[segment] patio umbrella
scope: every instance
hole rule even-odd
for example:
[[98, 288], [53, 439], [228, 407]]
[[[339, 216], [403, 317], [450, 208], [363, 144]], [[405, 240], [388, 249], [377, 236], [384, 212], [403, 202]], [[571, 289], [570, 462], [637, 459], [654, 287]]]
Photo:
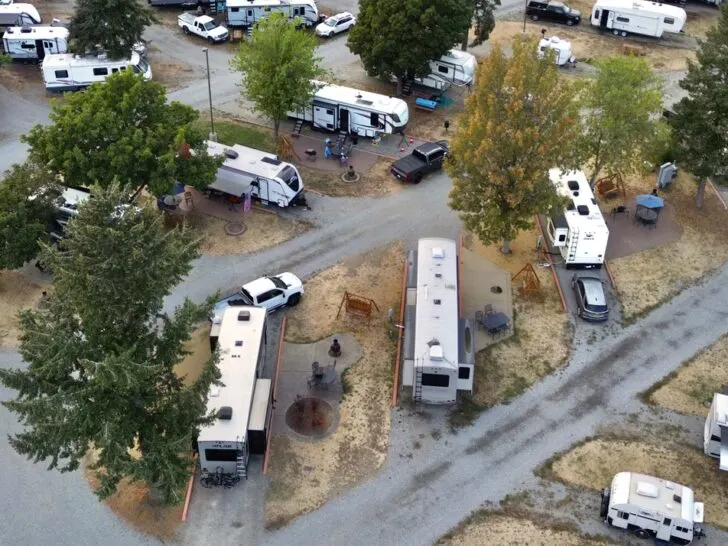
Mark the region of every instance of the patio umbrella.
[[639, 207], [644, 207], [650, 209], [660, 209], [664, 207], [664, 200], [656, 195], [648, 194], [645, 194], [636, 196], [636, 205]]

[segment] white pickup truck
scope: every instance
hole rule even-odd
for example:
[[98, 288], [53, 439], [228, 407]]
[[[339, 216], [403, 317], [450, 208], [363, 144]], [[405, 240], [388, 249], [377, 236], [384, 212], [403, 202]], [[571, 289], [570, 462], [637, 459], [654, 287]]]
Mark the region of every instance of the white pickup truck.
[[226, 28], [218, 24], [215, 20], [210, 17], [205, 15], [201, 16], [197, 16], [193, 13], [182, 13], [178, 18], [178, 26], [182, 29], [185, 34], [195, 34], [211, 42], [222, 42], [228, 39], [228, 32]]

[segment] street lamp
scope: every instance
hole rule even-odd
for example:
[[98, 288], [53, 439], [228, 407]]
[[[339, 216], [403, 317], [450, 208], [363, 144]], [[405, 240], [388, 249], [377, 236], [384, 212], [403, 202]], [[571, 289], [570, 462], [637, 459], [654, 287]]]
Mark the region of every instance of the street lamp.
[[526, 31], [527, 13], [527, 9], [529, 1], [530, 0], [525, 0], [525, 5], [523, 23], [523, 32], [525, 35]]
[[207, 75], [208, 88], [209, 102], [210, 118], [211, 126], [211, 131], [209, 135], [209, 139], [216, 142], [216, 135], [214, 127], [213, 113], [212, 104], [211, 83], [210, 74], [209, 57], [209, 53], [208, 48], [201, 49], [204, 51], [206, 59]]

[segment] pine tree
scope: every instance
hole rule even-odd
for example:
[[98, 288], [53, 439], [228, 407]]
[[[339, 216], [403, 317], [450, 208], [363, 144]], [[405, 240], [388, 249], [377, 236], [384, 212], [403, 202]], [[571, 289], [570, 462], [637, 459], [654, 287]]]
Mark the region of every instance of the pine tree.
[[89, 449], [97, 450], [98, 460], [91, 468], [100, 470], [100, 485], [97, 492], [102, 498], [113, 493], [121, 479], [141, 480], [162, 494], [168, 503], [180, 500], [191, 462], [190, 448], [200, 426], [206, 423], [206, 394], [219, 375], [214, 357], [207, 363], [199, 378], [187, 385], [175, 373], [175, 367], [185, 356], [183, 345], [195, 324], [206, 318], [210, 308], [186, 302], [170, 316], [161, 312], [165, 295], [188, 273], [197, 254], [197, 243], [184, 227], [169, 232], [164, 229], [160, 215], [149, 207], [138, 209], [124, 204], [129, 190], [112, 184], [108, 189], [94, 188], [94, 198], [81, 205], [78, 217], [68, 223], [61, 248], [45, 247], [44, 259], [54, 272], [54, 289], [47, 311], [24, 311], [20, 316], [22, 356], [28, 365], [26, 369], [0, 370], [0, 383], [18, 391], [17, 397], [3, 404], [18, 416], [25, 430], [9, 438], [14, 450], [37, 461], [49, 461], [49, 468], [73, 472]]

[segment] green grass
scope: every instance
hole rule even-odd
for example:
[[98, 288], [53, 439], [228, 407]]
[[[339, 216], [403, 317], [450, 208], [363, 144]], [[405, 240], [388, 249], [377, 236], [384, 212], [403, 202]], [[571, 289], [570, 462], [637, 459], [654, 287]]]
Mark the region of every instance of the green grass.
[[[258, 149], [272, 153], [275, 153], [274, 139], [270, 130], [244, 123], [228, 121], [216, 121], [214, 124], [218, 142], [230, 146], [237, 144]], [[209, 132], [209, 120], [201, 119], [198, 123], [199, 127], [205, 132]]]

